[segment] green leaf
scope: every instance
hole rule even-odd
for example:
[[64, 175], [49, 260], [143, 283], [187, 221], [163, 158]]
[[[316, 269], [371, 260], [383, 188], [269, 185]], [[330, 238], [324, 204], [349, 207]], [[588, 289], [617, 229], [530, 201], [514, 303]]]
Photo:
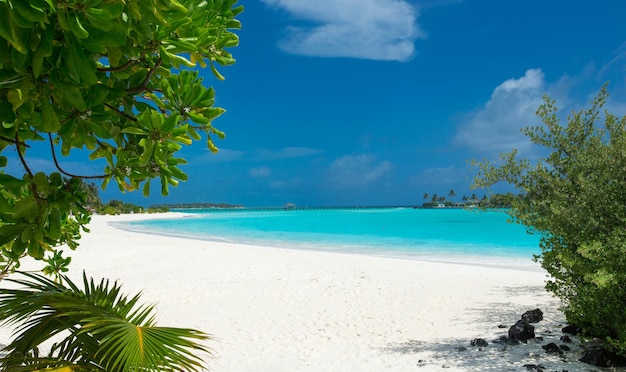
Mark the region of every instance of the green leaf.
[[[20, 195], [22, 189], [27, 183], [23, 180], [18, 179], [10, 175], [4, 173], [0, 173], [0, 184], [1, 186], [15, 195]], [[6, 165], [6, 157], [4, 157], [5, 163]]]
[[[155, 325], [153, 307], [139, 304], [139, 295], [130, 297], [122, 293], [118, 284], [103, 280], [97, 283], [83, 275], [83, 289], [62, 274], [60, 284], [37, 274], [21, 273], [23, 279], [8, 278], [18, 289], [0, 289], [0, 319], [3, 324], [12, 324], [27, 319], [31, 319], [18, 330], [19, 334], [7, 347], [8, 355], [4, 360], [5, 368], [21, 360], [14, 357], [24, 350], [31, 350], [56, 336], [57, 347], [52, 350], [55, 360], [71, 363], [90, 362], [104, 367], [108, 370], [126, 370], [171, 371], [175, 370], [200, 371], [206, 366], [199, 354], [212, 352], [200, 343], [209, 339], [209, 335], [196, 330], [184, 328], [159, 327]], [[30, 369], [43, 368], [50, 360], [34, 358]]]
[[50, 212], [48, 216], [48, 234], [50, 238], [56, 240], [60, 238], [62, 233], [61, 226], [61, 217], [58, 208], [51, 208]]
[[121, 133], [130, 134], [142, 135], [146, 136], [150, 133], [146, 131], [136, 127], [127, 127], [123, 129], [122, 128]]
[[24, 224], [8, 224], [0, 226], [0, 246], [4, 245], [20, 236], [25, 227]]
[[11, 10], [9, 6], [6, 2], [0, 1], [0, 37], [12, 43], [13, 41], [13, 35], [11, 27], [12, 20], [11, 19]]
[[24, 104], [26, 98], [22, 92], [21, 89], [12, 89], [8, 91], [7, 96], [8, 101], [12, 104], [13, 111], [15, 111]]
[[42, 246], [42, 242], [37, 239], [31, 239], [29, 243], [27, 248], [28, 250], [28, 255], [38, 260], [43, 258], [44, 256], [44, 251]]
[[219, 80], [225, 80], [225, 79], [219, 72], [214, 65], [212, 59], [210, 62], [210, 67], [215, 77]]
[[144, 197], [148, 197], [150, 193], [150, 180], [147, 180], [144, 184], [143, 188], [142, 189], [142, 193]]
[[60, 130], [61, 124], [51, 103], [47, 97], [42, 97], [40, 100], [42, 120], [41, 131], [52, 133]]

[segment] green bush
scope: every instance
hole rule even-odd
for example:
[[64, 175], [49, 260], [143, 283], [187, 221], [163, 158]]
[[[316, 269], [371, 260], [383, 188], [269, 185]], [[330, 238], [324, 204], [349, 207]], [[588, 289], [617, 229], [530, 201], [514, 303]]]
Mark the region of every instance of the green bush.
[[[530, 231], [541, 235], [542, 254], [537, 259], [551, 276], [546, 288], [562, 300], [564, 312], [569, 322], [582, 328], [585, 336], [605, 339], [613, 345], [618, 353], [626, 356], [626, 171], [626, 117], [620, 118], [607, 112], [600, 114], [608, 95], [605, 85], [588, 110], [571, 113], [566, 126], [561, 126], [554, 101], [547, 98], [537, 112], [544, 125], [526, 128], [524, 132], [532, 142], [548, 150], [546, 157], [532, 163], [529, 159], [518, 159], [516, 150], [501, 156], [501, 163], [478, 163], [479, 171], [474, 183], [475, 187], [487, 187], [499, 181], [508, 182], [520, 191], [521, 195], [511, 200], [510, 214], [515, 221], [526, 226]], [[604, 115], [604, 126], [598, 125]]]

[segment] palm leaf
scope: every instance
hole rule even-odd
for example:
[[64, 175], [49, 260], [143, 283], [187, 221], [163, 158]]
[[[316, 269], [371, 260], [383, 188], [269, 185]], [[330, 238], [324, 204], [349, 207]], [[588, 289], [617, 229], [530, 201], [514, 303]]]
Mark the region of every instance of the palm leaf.
[[[209, 335], [194, 329], [162, 327], [156, 327], [153, 306], [139, 304], [140, 294], [130, 297], [123, 294], [117, 282], [111, 283], [104, 279], [97, 283], [83, 275], [83, 289], [64, 276], [61, 284], [37, 274], [21, 273], [29, 279], [5, 279], [23, 287], [22, 289], [0, 289], [0, 325], [18, 325], [14, 339], [5, 349], [9, 354], [0, 360], [4, 369], [18, 371], [26, 365], [33, 369], [54, 368], [76, 368], [80, 366], [89, 370], [122, 371], [173, 371], [178, 370], [199, 371], [205, 367], [205, 363], [198, 353], [209, 356], [212, 352], [201, 343], [210, 339]], [[48, 358], [30, 357], [39, 345], [53, 337], [63, 334], [67, 336], [54, 345]]]

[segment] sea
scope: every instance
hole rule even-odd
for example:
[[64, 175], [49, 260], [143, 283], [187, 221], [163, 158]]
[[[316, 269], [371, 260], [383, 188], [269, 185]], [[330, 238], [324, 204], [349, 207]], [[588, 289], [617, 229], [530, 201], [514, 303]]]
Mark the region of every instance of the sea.
[[273, 247], [360, 254], [418, 260], [527, 268], [537, 268], [538, 264], [532, 258], [540, 253], [539, 236], [527, 233], [524, 226], [511, 222], [508, 214], [503, 211], [487, 211], [475, 209], [435, 208], [408, 208], [362, 208], [252, 209], [181, 209], [173, 211], [184, 213], [184, 217], [168, 219], [154, 219], [117, 223], [117, 227], [138, 232], [167, 235], [186, 238], [245, 244], [263, 247]]

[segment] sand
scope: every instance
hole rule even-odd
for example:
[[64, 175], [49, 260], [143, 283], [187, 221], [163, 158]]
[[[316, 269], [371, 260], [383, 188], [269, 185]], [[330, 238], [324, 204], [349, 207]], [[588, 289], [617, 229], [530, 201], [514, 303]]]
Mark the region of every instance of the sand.
[[[563, 357], [547, 355], [540, 346], [552, 341], [560, 345], [560, 329], [565, 323], [556, 300], [543, 290], [546, 274], [538, 267], [523, 269], [442, 263], [351, 254], [284, 249], [188, 239], [127, 231], [111, 226], [110, 222], [173, 216], [186, 217], [173, 214], [152, 215], [94, 216], [90, 226], [91, 232], [83, 236], [80, 246], [72, 255], [71, 277], [79, 279], [83, 269], [92, 277], [120, 280], [126, 293], [143, 292], [143, 301], [157, 304], [158, 325], [196, 328], [212, 334], [215, 338], [207, 344], [214, 350], [214, 357], [207, 362], [212, 371], [456, 371], [525, 371], [524, 364], [541, 364], [549, 370], [590, 370], [577, 362], [577, 344], [569, 344], [574, 350]], [[507, 332], [524, 311], [540, 308], [544, 313], [544, 320], [536, 325], [537, 335], [544, 338], [542, 342], [534, 340], [525, 345], [503, 347], [491, 342]], [[470, 346], [471, 339], [483, 338], [491, 343], [483, 348]]]

